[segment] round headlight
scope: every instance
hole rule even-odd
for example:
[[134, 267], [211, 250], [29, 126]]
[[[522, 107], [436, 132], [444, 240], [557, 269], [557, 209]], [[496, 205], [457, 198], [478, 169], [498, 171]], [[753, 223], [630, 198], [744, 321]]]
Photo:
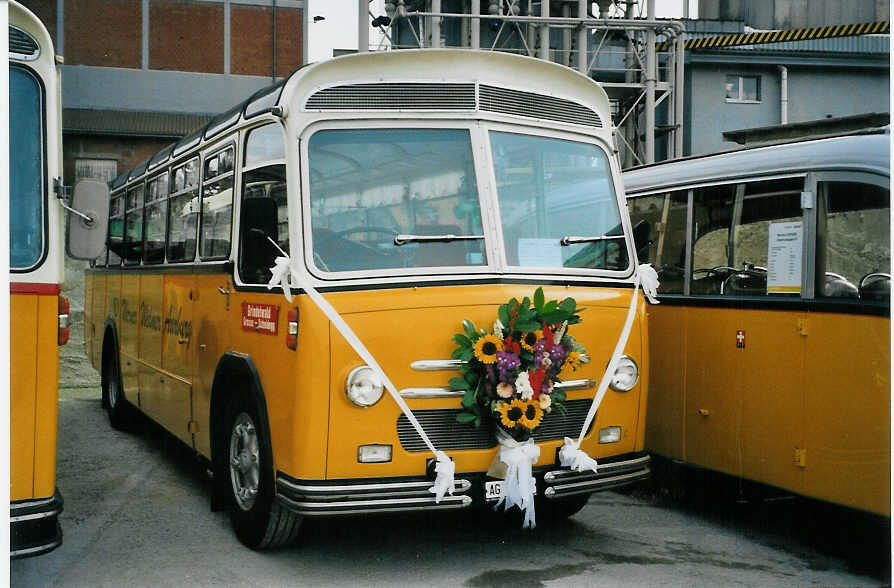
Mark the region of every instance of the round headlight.
[[354, 368], [349, 374], [346, 383], [346, 395], [356, 406], [367, 407], [374, 405], [383, 396], [384, 388], [381, 378], [371, 367], [365, 365]]
[[636, 384], [638, 380], [638, 367], [635, 361], [628, 356], [624, 355], [619, 360], [616, 368], [611, 380], [610, 386], [614, 391], [625, 392], [631, 390]]

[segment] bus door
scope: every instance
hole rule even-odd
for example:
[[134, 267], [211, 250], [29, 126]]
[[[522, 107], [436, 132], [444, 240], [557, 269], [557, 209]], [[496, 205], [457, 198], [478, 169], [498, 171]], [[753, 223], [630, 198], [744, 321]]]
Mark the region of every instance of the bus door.
[[139, 343], [140, 272], [134, 271], [126, 271], [127, 266], [137, 266], [141, 263], [142, 239], [143, 188], [141, 183], [128, 189], [124, 197], [121, 254], [122, 263], [125, 268], [121, 275], [118, 317], [118, 333], [121, 356], [121, 377], [126, 396], [130, 402], [142, 405], [139, 386], [141, 373]]
[[759, 471], [769, 484], [800, 488], [801, 471], [792, 467], [793, 451], [803, 442], [802, 419], [793, 417], [802, 411], [804, 342], [799, 330], [805, 315], [798, 303], [808, 275], [803, 271], [808, 218], [801, 206], [804, 177], [792, 177], [696, 189], [693, 201], [693, 248], [691, 293], [718, 296], [717, 304], [699, 305], [689, 310], [687, 324], [688, 353], [686, 368], [686, 451], [688, 460], [737, 476], [756, 477]]
[[[159, 404], [153, 416], [177, 437], [192, 445], [192, 419], [191, 400], [196, 349], [192, 331], [194, 306], [197, 298], [195, 266], [186, 265], [181, 269], [170, 269], [164, 273], [160, 288], [163, 293], [162, 307], [161, 342], [162, 363], [164, 383], [159, 390]], [[199, 161], [197, 157], [171, 169], [171, 173], [167, 215], [168, 223], [167, 259], [169, 266], [179, 263], [186, 263], [195, 261], [199, 212]]]
[[[807, 423], [804, 460], [808, 486], [815, 497], [884, 513], [888, 511], [890, 492], [890, 326], [890, 205], [889, 178], [866, 173], [829, 172], [816, 175], [818, 223], [816, 286], [816, 302], [831, 306], [808, 316], [804, 339], [806, 346], [804, 419]], [[838, 483], [841, 479], [858, 481], [866, 491], [856, 498], [852, 486]]]

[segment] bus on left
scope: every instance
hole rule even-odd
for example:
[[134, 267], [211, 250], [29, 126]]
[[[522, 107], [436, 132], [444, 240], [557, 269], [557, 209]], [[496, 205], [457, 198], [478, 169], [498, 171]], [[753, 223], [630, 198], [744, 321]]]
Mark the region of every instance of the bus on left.
[[[48, 552], [62, 544], [62, 534], [58, 519], [64, 504], [56, 483], [59, 347], [68, 341], [69, 301], [59, 293], [63, 277], [64, 244], [62, 239], [66, 210], [73, 210], [69, 223], [71, 233], [102, 233], [105, 221], [89, 211], [108, 194], [106, 186], [93, 180], [76, 187], [72, 203], [65, 201], [61, 170], [61, 109], [57, 60], [49, 32], [36, 16], [16, 2], [8, 2], [9, 107], [9, 217], [10, 351], [10, 556], [23, 558]], [[89, 239], [71, 252], [78, 257], [91, 254]]]

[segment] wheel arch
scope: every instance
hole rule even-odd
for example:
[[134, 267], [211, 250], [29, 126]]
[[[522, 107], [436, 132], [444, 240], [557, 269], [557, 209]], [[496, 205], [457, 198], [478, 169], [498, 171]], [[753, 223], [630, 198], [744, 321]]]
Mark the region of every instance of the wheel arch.
[[[262, 445], [263, 457], [273, 469], [273, 454], [266, 400], [258, 371], [250, 355], [234, 352], [226, 352], [218, 361], [212, 382], [209, 418], [211, 457], [214, 479], [214, 486], [212, 494], [212, 510], [222, 510], [226, 504], [226, 463], [225, 463], [227, 436], [223, 423], [230, 400], [240, 395], [253, 404], [257, 411], [259, 421], [256, 425], [261, 436], [265, 441]], [[237, 388], [234, 392], [234, 382]]]

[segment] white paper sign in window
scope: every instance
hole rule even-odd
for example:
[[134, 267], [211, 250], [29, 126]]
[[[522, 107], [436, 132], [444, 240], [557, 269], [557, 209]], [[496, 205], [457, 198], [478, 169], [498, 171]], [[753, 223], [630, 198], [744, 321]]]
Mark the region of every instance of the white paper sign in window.
[[556, 239], [528, 238], [518, 238], [518, 258], [520, 266], [535, 267], [563, 267], [561, 243]]
[[770, 223], [768, 239], [768, 259], [767, 294], [781, 293], [786, 294], [801, 292], [801, 279], [803, 236], [802, 222], [792, 222]]

